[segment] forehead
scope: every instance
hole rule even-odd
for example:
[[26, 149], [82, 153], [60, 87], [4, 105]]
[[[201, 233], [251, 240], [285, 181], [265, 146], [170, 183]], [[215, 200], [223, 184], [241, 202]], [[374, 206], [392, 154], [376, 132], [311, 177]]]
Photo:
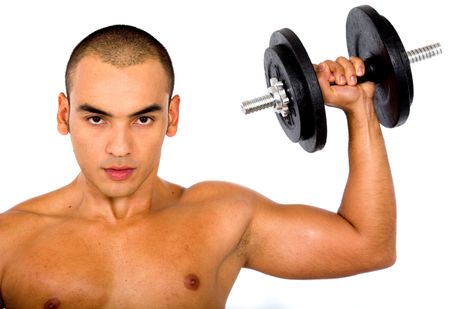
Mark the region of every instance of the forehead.
[[169, 101], [168, 84], [168, 79], [167, 75], [159, 61], [153, 59], [149, 59], [142, 63], [123, 67], [118, 67], [104, 62], [100, 57], [89, 55], [82, 58], [71, 74], [71, 82], [72, 86], [70, 96], [71, 103], [78, 105], [88, 103], [100, 108], [109, 109], [118, 109], [135, 110], [145, 105], [157, 103], [163, 104]]

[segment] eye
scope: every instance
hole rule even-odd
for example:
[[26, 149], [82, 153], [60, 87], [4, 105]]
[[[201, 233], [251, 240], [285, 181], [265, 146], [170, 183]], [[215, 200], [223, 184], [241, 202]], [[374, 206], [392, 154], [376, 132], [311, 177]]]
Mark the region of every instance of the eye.
[[99, 116], [91, 116], [93, 117], [89, 117], [88, 120], [91, 124], [98, 125], [103, 123], [103, 119]]
[[147, 125], [151, 123], [152, 122], [152, 118], [151, 118], [147, 116], [140, 116], [140, 117], [136, 119], [138, 120], [136, 122], [140, 125]]

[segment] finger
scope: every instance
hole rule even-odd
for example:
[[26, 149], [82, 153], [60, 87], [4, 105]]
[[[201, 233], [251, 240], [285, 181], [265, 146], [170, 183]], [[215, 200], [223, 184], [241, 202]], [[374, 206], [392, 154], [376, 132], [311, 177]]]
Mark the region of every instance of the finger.
[[334, 76], [331, 71], [326, 61], [325, 61], [316, 66], [317, 70], [316, 69], [317, 74], [321, 74], [321, 76], [325, 76], [329, 83], [334, 83], [335, 81]]
[[338, 63], [334, 61], [328, 60], [327, 59], [324, 63], [327, 67], [333, 77], [331, 79], [330, 77], [330, 82], [334, 82], [338, 85], [345, 85], [346, 83], [345, 70], [343, 66]]
[[323, 62], [318, 65], [314, 65], [314, 66], [316, 73], [318, 76], [319, 78], [319, 73], [322, 78], [326, 78], [330, 83], [334, 82], [334, 77], [331, 72], [328, 66], [325, 62]]
[[346, 81], [347, 85], [356, 85], [357, 81], [356, 75], [356, 71], [354, 65], [351, 61], [346, 58], [342, 57], [337, 57], [336, 62], [342, 66], [344, 70], [344, 74]]
[[352, 56], [349, 60], [351, 61], [356, 71], [357, 76], [363, 76], [365, 73], [365, 68], [364, 63], [362, 59], [358, 57]]

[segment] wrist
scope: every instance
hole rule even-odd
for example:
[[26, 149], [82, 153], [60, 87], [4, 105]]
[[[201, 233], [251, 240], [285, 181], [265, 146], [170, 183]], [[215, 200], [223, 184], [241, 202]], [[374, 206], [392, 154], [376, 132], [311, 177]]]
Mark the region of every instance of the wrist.
[[365, 96], [363, 97], [354, 104], [351, 109], [344, 110], [349, 124], [356, 124], [360, 125], [369, 124], [374, 124], [379, 126], [379, 122], [376, 113], [374, 105], [373, 99]]

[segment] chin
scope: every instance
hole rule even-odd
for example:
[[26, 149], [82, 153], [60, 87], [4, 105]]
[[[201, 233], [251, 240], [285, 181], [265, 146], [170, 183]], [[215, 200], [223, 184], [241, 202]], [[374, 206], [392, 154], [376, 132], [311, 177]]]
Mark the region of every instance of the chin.
[[112, 199], [117, 198], [125, 198], [130, 197], [136, 192], [138, 188], [137, 187], [124, 184], [116, 184], [108, 187], [104, 186], [103, 188], [101, 187], [99, 188], [103, 195], [107, 197]]

